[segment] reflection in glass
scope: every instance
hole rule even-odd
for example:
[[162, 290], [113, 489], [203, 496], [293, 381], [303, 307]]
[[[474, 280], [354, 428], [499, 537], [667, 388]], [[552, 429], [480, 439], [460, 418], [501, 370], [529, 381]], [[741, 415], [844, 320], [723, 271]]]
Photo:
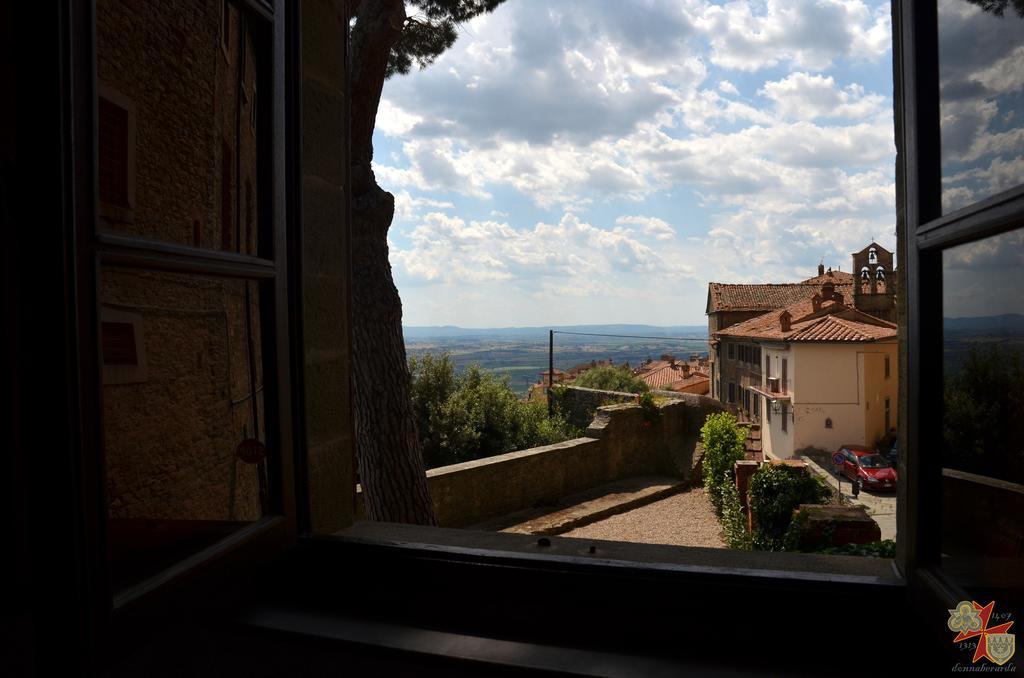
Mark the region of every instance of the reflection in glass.
[[259, 255], [257, 188], [256, 88], [258, 75], [253, 25], [229, 2], [218, 0], [130, 3], [113, 0], [100, 0], [96, 3], [97, 47], [97, 135], [99, 219], [100, 229], [186, 245]]
[[942, 567], [973, 594], [975, 582], [985, 582], [985, 588], [976, 592], [988, 600], [999, 595], [1019, 606], [1024, 578], [1024, 368], [1024, 229], [1020, 229], [950, 249], [943, 252], [944, 382], [942, 472]]
[[102, 345], [104, 450], [113, 578], [121, 585], [148, 575], [222, 538], [241, 524], [254, 521], [266, 513], [266, 467], [263, 457], [265, 426], [258, 283], [248, 281], [108, 267], [101, 274], [101, 341]]
[[1024, 30], [1024, 4], [975, 0], [939, 0], [939, 47], [943, 213], [947, 213], [1024, 183]]

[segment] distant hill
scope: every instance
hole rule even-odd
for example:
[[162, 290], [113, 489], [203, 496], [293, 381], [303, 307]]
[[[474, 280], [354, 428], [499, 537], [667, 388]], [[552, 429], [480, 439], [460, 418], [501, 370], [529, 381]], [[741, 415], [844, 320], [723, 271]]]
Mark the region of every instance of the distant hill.
[[993, 334], [999, 335], [1024, 333], [1024, 315], [1018, 314], [1002, 314], [1004, 315], [973, 317], [949, 318], [943, 318], [944, 330], [948, 333]]
[[560, 332], [576, 332], [654, 337], [707, 337], [707, 325], [658, 326], [635, 324], [608, 324], [606, 325], [582, 325], [543, 327], [467, 328], [452, 326], [404, 326], [403, 330], [406, 341], [415, 340], [454, 339], [477, 339], [519, 341], [546, 340], [550, 329]]

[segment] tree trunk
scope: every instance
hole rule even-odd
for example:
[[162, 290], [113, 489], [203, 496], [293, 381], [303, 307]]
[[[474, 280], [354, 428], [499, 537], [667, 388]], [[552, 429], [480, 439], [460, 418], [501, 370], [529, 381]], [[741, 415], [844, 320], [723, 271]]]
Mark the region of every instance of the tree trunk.
[[435, 525], [436, 520], [428, 488], [411, 399], [410, 381], [401, 322], [401, 300], [393, 281], [388, 255], [387, 235], [394, 213], [394, 196], [377, 186], [371, 167], [373, 130], [391, 47], [400, 34], [405, 17], [403, 0], [364, 0], [357, 5], [357, 20], [352, 37], [351, 137], [353, 338], [354, 412], [358, 468], [367, 515], [372, 520]]

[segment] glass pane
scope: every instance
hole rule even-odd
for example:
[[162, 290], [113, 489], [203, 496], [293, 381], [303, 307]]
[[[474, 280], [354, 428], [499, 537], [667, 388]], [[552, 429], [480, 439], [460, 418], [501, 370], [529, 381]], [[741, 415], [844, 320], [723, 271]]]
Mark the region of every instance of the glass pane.
[[987, 601], [1004, 588], [1011, 603], [1016, 590], [1017, 606], [1024, 581], [1024, 376], [1024, 242], [1024, 228], [947, 250], [943, 253], [944, 389], [942, 499], [943, 503], [942, 566], [971, 593], [983, 581], [982, 595]]
[[106, 268], [100, 278], [104, 445], [112, 570], [115, 581], [120, 587], [145, 577], [266, 514], [265, 421], [258, 282], [116, 268]]
[[259, 76], [253, 27], [233, 5], [219, 0], [190, 0], [186, 2], [127, 3], [116, 0], [98, 0], [96, 8], [97, 35], [98, 195], [100, 229], [186, 245], [256, 255], [260, 253], [257, 154], [257, 83]]
[[947, 213], [1024, 183], [1024, 24], [1024, 5], [1018, 2], [992, 2], [980, 0], [939, 0], [939, 46], [943, 212]]

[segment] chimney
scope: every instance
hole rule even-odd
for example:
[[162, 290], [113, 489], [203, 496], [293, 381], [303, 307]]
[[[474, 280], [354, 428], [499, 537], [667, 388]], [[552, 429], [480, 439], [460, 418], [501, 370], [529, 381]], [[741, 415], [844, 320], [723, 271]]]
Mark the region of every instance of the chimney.
[[792, 318], [791, 314], [787, 311], [783, 311], [779, 316], [780, 325], [782, 332], [789, 332], [791, 329], [791, 322]]
[[818, 264], [818, 275], [821, 276], [825, 274], [825, 268], [823, 262]]
[[822, 302], [822, 294], [816, 293], [811, 299], [813, 311], [816, 312], [820, 311]]
[[821, 293], [821, 297], [822, 301], [827, 301], [833, 299], [835, 292], [835, 287], [834, 283], [830, 281], [826, 281], [826, 282], [822, 284]]

